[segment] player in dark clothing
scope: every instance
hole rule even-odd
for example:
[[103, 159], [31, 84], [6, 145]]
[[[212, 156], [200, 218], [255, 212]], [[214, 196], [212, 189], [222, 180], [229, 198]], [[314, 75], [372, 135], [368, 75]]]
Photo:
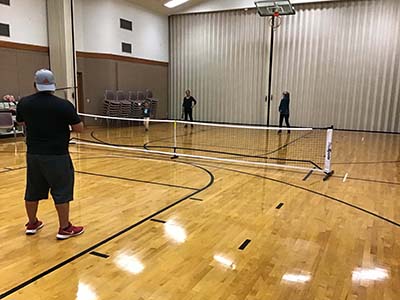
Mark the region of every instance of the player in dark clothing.
[[[280, 102], [279, 108], [280, 116], [279, 123], [279, 127], [282, 128], [283, 122], [284, 119], [286, 124], [286, 125], [289, 129], [290, 128], [289, 119], [289, 113], [290, 95], [287, 91], [283, 93], [283, 97]], [[278, 133], [281, 133], [281, 130], [279, 130]], [[288, 133], [290, 133], [290, 130], [288, 130]]]
[[[191, 96], [191, 92], [190, 90], [186, 90], [185, 93], [186, 95], [183, 100], [183, 106], [184, 120], [187, 121], [188, 121], [188, 117], [192, 123], [193, 121], [193, 108], [197, 103], [197, 102], [193, 96]], [[187, 125], [184, 126], [187, 127]], [[194, 126], [192, 125], [191, 125], [192, 127]]]
[[25, 206], [29, 221], [26, 225], [26, 234], [33, 235], [44, 226], [43, 222], [37, 219], [37, 213], [39, 201], [48, 198], [49, 190], [53, 198], [59, 219], [59, 230], [56, 236], [59, 239], [64, 239], [84, 233], [84, 228], [80, 226], [73, 226], [69, 219], [69, 202], [73, 200], [74, 178], [74, 167], [68, 151], [70, 135], [70, 126], [73, 132], [83, 132], [83, 125], [73, 106], [69, 101], [57, 97], [52, 93], [56, 90], [54, 76], [51, 71], [43, 69], [36, 72], [35, 77], [35, 87], [38, 92], [20, 100], [17, 106], [17, 122], [26, 125], [27, 163], [27, 179], [25, 195]]

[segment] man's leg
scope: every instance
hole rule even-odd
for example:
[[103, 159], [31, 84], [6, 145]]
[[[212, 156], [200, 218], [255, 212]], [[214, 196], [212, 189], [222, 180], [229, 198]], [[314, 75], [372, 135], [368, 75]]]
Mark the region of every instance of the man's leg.
[[50, 191], [53, 197], [59, 220], [60, 228], [56, 237], [59, 239], [66, 239], [83, 233], [85, 229], [81, 226], [73, 226], [69, 219], [69, 202], [73, 200], [74, 178], [74, 170], [72, 161], [69, 155], [58, 155], [53, 156], [48, 156], [44, 169], [46, 170], [46, 176], [50, 183]]
[[69, 202], [66, 203], [58, 204], [55, 205], [57, 212], [58, 215], [60, 228], [64, 229], [70, 226], [69, 219]]
[[26, 225], [26, 234], [31, 235], [35, 234], [40, 229], [43, 227], [43, 223], [37, 219], [38, 204], [39, 200], [48, 198], [48, 193], [49, 187], [47, 182], [40, 169], [39, 159], [37, 155], [33, 155], [27, 154], [27, 181], [25, 193], [25, 205], [26, 213], [28, 217], [29, 221]]
[[25, 201], [25, 206], [27, 214], [29, 220], [29, 224], [33, 225], [34, 224], [37, 222], [37, 215], [38, 205], [38, 201]]

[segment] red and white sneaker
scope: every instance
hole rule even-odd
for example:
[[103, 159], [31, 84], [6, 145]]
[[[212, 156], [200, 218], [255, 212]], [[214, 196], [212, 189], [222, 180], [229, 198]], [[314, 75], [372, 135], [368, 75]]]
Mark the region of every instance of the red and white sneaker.
[[26, 229], [26, 235], [33, 235], [37, 233], [44, 225], [45, 224], [41, 221], [37, 220], [36, 221], [34, 224], [30, 224], [29, 222], [25, 225]]
[[80, 226], [73, 226], [70, 222], [69, 225], [67, 228], [61, 229], [60, 227], [59, 231], [56, 236], [58, 240], [59, 239], [62, 240], [82, 234], [84, 231], [84, 227]]

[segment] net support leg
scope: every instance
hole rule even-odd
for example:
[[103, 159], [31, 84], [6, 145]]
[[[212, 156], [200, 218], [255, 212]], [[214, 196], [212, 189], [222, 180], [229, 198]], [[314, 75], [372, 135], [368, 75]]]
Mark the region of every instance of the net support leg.
[[333, 126], [331, 126], [327, 131], [326, 142], [325, 157], [324, 170], [325, 176], [323, 180], [325, 181], [330, 178], [333, 174], [334, 172], [331, 168], [332, 147], [333, 131]]
[[176, 155], [177, 151], [177, 123], [175, 120], [173, 124], [174, 128], [174, 138], [173, 136], [174, 140], [174, 156], [170, 158], [172, 159], [174, 159], [178, 158], [177, 153]]
[[303, 181], [306, 181], [312, 174], [314, 170], [315, 169], [311, 169], [306, 175], [303, 179]]

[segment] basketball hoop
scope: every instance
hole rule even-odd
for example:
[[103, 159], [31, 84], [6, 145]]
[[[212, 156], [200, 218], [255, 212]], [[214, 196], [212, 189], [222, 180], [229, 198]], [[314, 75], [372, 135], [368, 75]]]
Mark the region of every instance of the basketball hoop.
[[275, 17], [279, 17], [279, 11], [275, 11], [273, 15]]

